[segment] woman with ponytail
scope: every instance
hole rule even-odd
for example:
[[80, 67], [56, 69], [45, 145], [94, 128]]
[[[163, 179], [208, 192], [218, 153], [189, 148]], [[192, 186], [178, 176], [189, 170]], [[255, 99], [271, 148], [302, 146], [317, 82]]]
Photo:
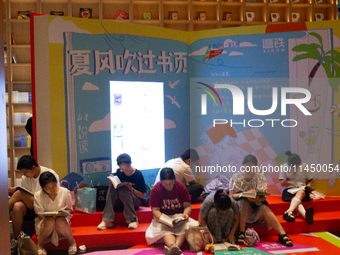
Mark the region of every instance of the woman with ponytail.
[[[297, 209], [300, 215], [302, 215], [306, 220], [308, 225], [312, 225], [314, 221], [313, 217], [314, 215], [314, 211], [313, 207], [309, 207], [305, 210], [302, 204], [303, 201], [309, 201], [310, 199], [309, 195], [312, 190], [313, 178], [310, 172], [306, 168], [307, 164], [303, 163], [299, 155], [293, 154], [289, 151], [285, 153], [288, 157], [288, 162], [284, 164], [280, 173], [279, 177], [281, 186], [285, 187], [282, 193], [282, 200], [287, 202], [291, 202], [289, 208], [284, 214], [283, 219], [289, 222], [295, 222], [295, 218], [293, 212]], [[292, 188], [299, 188], [296, 193], [292, 194]]]
[[200, 226], [207, 226], [214, 238], [217, 243], [228, 241], [231, 243], [235, 244], [234, 236], [239, 223], [239, 207], [236, 201], [230, 197], [220, 189], [215, 192], [208, 195], [201, 206], [199, 214], [199, 218]]
[[230, 181], [230, 196], [236, 200], [237, 200], [240, 207], [240, 223], [239, 232], [237, 240], [237, 244], [244, 244], [246, 226], [253, 224], [257, 226], [262, 227], [268, 230], [272, 228], [278, 233], [278, 242], [288, 247], [293, 246], [292, 240], [288, 236], [275, 215], [268, 206], [268, 204], [266, 200], [267, 196], [256, 196], [256, 198], [242, 198], [242, 194], [247, 193], [267, 192], [267, 184], [265, 176], [261, 173], [257, 173], [257, 158], [252, 155], [248, 155], [243, 159], [244, 171], [233, 175]]

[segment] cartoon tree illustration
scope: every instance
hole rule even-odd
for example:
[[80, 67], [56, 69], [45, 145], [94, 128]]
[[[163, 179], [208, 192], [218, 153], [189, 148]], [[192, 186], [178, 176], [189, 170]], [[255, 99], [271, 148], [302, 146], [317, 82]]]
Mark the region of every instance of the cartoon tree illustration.
[[[313, 43], [309, 44], [301, 44], [296, 46], [291, 50], [298, 52], [306, 52], [306, 53], [298, 55], [293, 58], [293, 61], [297, 61], [305, 59], [314, 59], [318, 61], [312, 69], [309, 75], [309, 87], [311, 82], [320, 66], [322, 65], [327, 75], [330, 85], [335, 92], [338, 92], [338, 86], [340, 82], [340, 52], [333, 50], [328, 51], [325, 53], [323, 48], [323, 44], [322, 37], [318, 34], [314, 32], [311, 32], [310, 35], [315, 36], [318, 40], [320, 44]], [[332, 68], [334, 69], [334, 76], [332, 72]]]

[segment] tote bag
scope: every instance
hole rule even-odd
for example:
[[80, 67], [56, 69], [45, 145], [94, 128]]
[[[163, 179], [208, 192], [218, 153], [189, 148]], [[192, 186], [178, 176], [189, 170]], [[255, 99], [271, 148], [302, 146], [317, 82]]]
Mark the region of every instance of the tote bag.
[[18, 255], [38, 255], [38, 252], [37, 247], [33, 240], [32, 240], [30, 236], [25, 235], [24, 232], [21, 231], [21, 232], [18, 238]]
[[197, 252], [201, 251], [205, 249], [205, 245], [209, 244], [213, 242], [213, 238], [208, 228], [209, 227], [193, 227], [186, 230], [185, 231], [185, 236], [187, 241], [189, 245], [189, 251], [192, 252]]
[[88, 214], [96, 212], [96, 205], [97, 189], [95, 188], [90, 188], [84, 187], [86, 188], [81, 188], [77, 190], [77, 194], [76, 195], [77, 199], [76, 204], [76, 211], [81, 212], [88, 213]]

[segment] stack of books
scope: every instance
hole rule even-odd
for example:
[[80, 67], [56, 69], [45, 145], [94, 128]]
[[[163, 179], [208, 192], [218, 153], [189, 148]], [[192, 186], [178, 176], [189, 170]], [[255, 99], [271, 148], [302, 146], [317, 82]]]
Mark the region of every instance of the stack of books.
[[24, 113], [25, 112], [16, 112], [18, 113], [13, 113], [13, 125], [25, 125], [27, 122], [28, 118], [32, 117], [32, 114], [28, 112]]
[[30, 135], [22, 134], [20, 135], [14, 135], [14, 147], [30, 147], [31, 141], [31, 139]]
[[23, 92], [13, 91], [13, 103], [32, 103], [32, 93], [30, 92]]

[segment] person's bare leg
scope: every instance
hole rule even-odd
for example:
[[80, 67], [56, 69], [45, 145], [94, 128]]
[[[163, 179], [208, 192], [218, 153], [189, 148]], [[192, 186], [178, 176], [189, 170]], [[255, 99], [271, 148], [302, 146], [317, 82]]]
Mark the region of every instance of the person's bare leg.
[[19, 235], [21, 231], [23, 222], [23, 218], [27, 211], [26, 205], [22, 202], [20, 201], [15, 203], [12, 209], [12, 215], [11, 217], [12, 221], [13, 233], [15, 238], [17, 238]]
[[170, 234], [169, 235], [165, 235], [163, 238], [165, 244], [169, 247], [173, 244], [177, 243], [176, 242], [176, 237], [174, 235]]
[[70, 246], [75, 244], [75, 242], [70, 225], [69, 224], [65, 218], [66, 217], [58, 217], [56, 220], [56, 226], [55, 226], [57, 233], [65, 237], [68, 241]]
[[26, 192], [19, 190], [18, 190], [14, 192], [9, 200], [9, 212], [11, 212], [15, 203], [20, 201], [24, 203], [28, 209], [33, 209], [34, 203], [34, 196], [31, 195]]
[[183, 245], [185, 238], [185, 234], [180, 235], [176, 236], [176, 241], [175, 242], [178, 247], [181, 247]]
[[[286, 234], [285, 230], [282, 227], [279, 221], [272, 211], [267, 207], [266, 208], [263, 213], [263, 217], [266, 222], [269, 226], [273, 227], [276, 232], [280, 235], [282, 235]], [[290, 241], [286, 241], [287, 244], [293, 243]], [[288, 239], [286, 236], [284, 239]]]
[[45, 217], [42, 222], [38, 237], [38, 245], [37, 243], [38, 249], [42, 249], [44, 248], [44, 244], [46, 240], [52, 233], [55, 228], [56, 224], [56, 220], [52, 217]]

